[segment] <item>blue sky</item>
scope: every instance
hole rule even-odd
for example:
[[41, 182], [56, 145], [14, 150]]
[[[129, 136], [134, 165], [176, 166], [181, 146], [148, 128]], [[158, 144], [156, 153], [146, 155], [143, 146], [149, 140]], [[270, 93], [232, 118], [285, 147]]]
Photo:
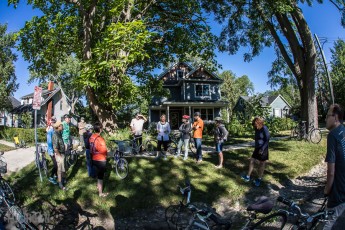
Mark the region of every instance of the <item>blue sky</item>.
[[[243, 61], [243, 55], [248, 48], [244, 47], [235, 55], [230, 55], [226, 53], [217, 53], [217, 61], [223, 66], [223, 70], [230, 70], [238, 76], [247, 75], [253, 83], [255, 88], [255, 92], [263, 92], [270, 89], [269, 85], [267, 85], [267, 72], [270, 70], [272, 61], [276, 58], [272, 48], [265, 48], [259, 57], [254, 58], [251, 62], [247, 63]], [[331, 54], [329, 49], [333, 47], [333, 42], [338, 38], [345, 39], [345, 29], [340, 24], [340, 14], [338, 10], [326, 0], [324, 4], [319, 4], [315, 3], [313, 7], [302, 6], [303, 13], [313, 34], [316, 33], [321, 38], [327, 38], [327, 42], [325, 42], [323, 47], [327, 61], [329, 62]], [[39, 14], [38, 10], [33, 10], [30, 6], [26, 5], [23, 0], [21, 2], [16, 9], [7, 6], [7, 0], [0, 0], [0, 24], [8, 23], [8, 32], [18, 31], [24, 24], [34, 16]], [[20, 85], [18, 90], [13, 95], [18, 99], [22, 96], [34, 92], [34, 86], [38, 83], [27, 84], [29, 73], [27, 69], [28, 63], [22, 59], [21, 53], [17, 52], [18, 56], [18, 61], [15, 63], [16, 67], [16, 74]], [[222, 26], [215, 23], [212, 26], [215, 31], [220, 31]]]

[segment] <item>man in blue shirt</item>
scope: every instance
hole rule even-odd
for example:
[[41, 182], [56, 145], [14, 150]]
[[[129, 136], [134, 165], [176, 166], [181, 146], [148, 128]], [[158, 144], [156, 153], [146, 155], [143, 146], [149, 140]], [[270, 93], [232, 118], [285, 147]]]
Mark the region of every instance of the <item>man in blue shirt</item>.
[[345, 128], [341, 122], [343, 119], [343, 110], [338, 104], [334, 104], [329, 108], [326, 118], [326, 127], [330, 132], [327, 138], [327, 153], [326, 157], [325, 162], [327, 162], [327, 178], [326, 185], [324, 191], [324, 195], [329, 197], [327, 207], [335, 212], [330, 218], [330, 220], [325, 224], [324, 229], [331, 229], [337, 225], [336, 220], [344, 213], [345, 207]]

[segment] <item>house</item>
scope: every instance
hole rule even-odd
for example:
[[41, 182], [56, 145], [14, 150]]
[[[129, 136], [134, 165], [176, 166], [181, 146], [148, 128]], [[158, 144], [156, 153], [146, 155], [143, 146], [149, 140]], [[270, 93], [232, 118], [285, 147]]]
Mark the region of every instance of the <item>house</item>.
[[13, 96], [9, 96], [8, 99], [8, 103], [9, 101], [10, 108], [6, 110], [0, 111], [0, 126], [5, 126], [14, 127], [15, 122], [16, 118], [17, 117], [13, 114], [11, 112], [12, 109], [18, 106], [20, 106], [21, 103], [15, 98]]
[[[291, 110], [291, 106], [289, 104], [284, 98], [284, 97], [279, 94], [280, 95], [272, 96], [266, 96], [261, 98], [261, 106], [269, 108], [269, 116], [274, 117], [281, 117], [279, 118], [285, 117], [289, 115]], [[251, 97], [247, 96], [240, 96], [233, 110], [234, 113], [241, 113], [245, 116], [245, 112], [246, 104], [251, 102], [250, 101]]]
[[213, 121], [215, 117], [220, 116], [221, 109], [226, 107], [228, 103], [224, 101], [221, 101], [220, 86], [222, 84], [223, 80], [213, 73], [202, 66], [195, 68], [187, 63], [181, 62], [173, 65], [158, 76], [163, 82], [163, 87], [169, 90], [169, 98], [153, 98], [149, 108], [149, 122], [155, 122], [159, 121], [161, 114], [166, 114], [167, 120], [173, 129], [178, 129], [181, 123], [182, 114], [187, 114], [192, 116], [196, 112], [201, 112], [201, 118], [205, 121]]
[[[54, 89], [52, 85], [48, 86], [49, 90], [47, 89], [42, 90], [41, 99], [41, 109], [37, 111], [37, 126], [40, 127], [46, 126], [47, 118], [53, 116], [55, 116], [58, 121], [62, 121], [64, 115], [69, 113], [70, 109], [70, 104], [67, 98], [63, 92], [59, 87]], [[22, 126], [21, 117], [22, 113], [31, 112], [34, 122], [34, 111], [32, 107], [34, 93], [32, 93], [21, 97], [21, 105], [15, 108], [12, 112], [14, 114], [18, 114], [18, 126], [20, 127]], [[75, 125], [78, 124], [76, 120], [72, 118], [71, 123]]]

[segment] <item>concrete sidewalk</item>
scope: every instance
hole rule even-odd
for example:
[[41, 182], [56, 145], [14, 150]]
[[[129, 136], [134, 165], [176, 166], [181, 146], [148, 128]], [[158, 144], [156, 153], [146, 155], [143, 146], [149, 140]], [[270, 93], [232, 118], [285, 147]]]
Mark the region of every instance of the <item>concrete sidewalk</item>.
[[[18, 171], [28, 165], [35, 160], [35, 147], [30, 147], [28, 148], [20, 148], [10, 151], [5, 152], [3, 156], [6, 160], [7, 164], [7, 173], [15, 172]], [[3, 140], [0, 140], [0, 144], [3, 144], [8, 146], [15, 147], [14, 143]]]

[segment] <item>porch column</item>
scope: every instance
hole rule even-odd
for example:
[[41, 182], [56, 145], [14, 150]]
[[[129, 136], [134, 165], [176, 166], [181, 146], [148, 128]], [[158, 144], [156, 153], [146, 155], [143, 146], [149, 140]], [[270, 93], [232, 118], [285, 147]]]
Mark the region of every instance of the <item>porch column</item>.
[[170, 121], [169, 108], [171, 107], [167, 106], [167, 122], [171, 122]]
[[191, 106], [189, 106], [189, 116], [193, 117], [192, 116], [191, 111]]

